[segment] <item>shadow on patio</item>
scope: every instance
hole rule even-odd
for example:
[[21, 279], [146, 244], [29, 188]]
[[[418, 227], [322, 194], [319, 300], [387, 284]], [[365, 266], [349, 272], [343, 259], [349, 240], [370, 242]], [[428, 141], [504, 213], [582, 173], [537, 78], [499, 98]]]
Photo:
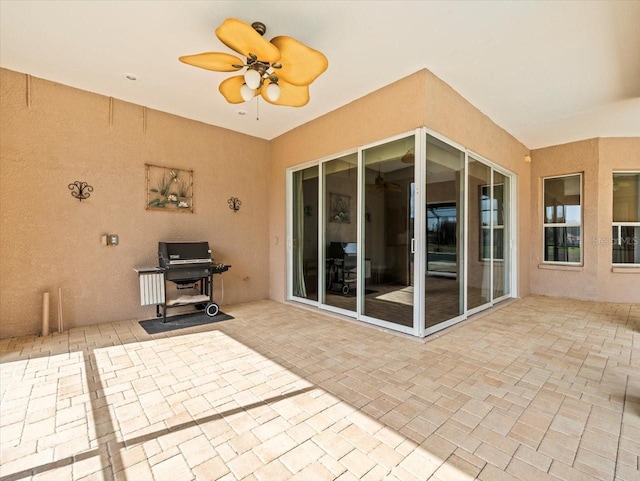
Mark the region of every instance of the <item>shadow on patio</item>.
[[149, 337], [134, 321], [79, 328], [59, 337], [0, 340], [2, 367], [2, 481], [17, 479], [257, 479], [387, 479], [498, 479], [503, 476], [525, 479], [566, 478], [587, 474], [604, 480], [637, 475], [640, 429], [638, 398], [629, 394], [639, 389], [638, 333], [640, 305], [617, 305], [528, 297], [426, 342], [267, 300], [227, 308], [236, 320]]

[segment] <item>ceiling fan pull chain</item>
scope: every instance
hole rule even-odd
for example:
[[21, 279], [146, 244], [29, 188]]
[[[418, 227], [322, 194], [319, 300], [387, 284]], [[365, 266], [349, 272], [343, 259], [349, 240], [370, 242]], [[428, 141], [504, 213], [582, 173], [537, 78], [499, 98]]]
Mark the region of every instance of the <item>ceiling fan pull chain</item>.
[[259, 121], [259, 98], [260, 97], [256, 96], [256, 120]]

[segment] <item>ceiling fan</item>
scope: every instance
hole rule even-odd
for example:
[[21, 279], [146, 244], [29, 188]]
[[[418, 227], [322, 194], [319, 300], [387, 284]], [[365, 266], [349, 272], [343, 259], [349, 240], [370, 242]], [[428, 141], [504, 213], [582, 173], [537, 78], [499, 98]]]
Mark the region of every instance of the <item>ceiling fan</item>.
[[402, 188], [399, 184], [393, 183], [386, 183], [381, 175], [380, 168], [379, 166], [379, 172], [375, 179], [373, 184], [366, 184], [367, 191], [370, 193], [393, 192], [402, 192]]
[[262, 37], [266, 31], [266, 26], [260, 22], [255, 22], [251, 25], [234, 18], [228, 18], [215, 31], [217, 37], [227, 46], [244, 57], [246, 62], [235, 55], [219, 52], [208, 52], [178, 57], [181, 62], [204, 69], [221, 72], [231, 72], [245, 69], [244, 74], [231, 77], [221, 82], [219, 91], [229, 103], [236, 104], [249, 101], [259, 94], [270, 104], [286, 106], [301, 107], [309, 103], [309, 85], [328, 68], [328, 60], [322, 53], [307, 46], [295, 39], [287, 36], [277, 36], [269, 41]]

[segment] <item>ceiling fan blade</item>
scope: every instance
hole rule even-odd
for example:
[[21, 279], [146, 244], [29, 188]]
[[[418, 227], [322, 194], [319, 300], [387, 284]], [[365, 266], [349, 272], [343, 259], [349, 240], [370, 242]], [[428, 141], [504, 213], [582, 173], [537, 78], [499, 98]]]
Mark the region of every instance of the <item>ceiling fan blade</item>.
[[307, 46], [295, 39], [287, 36], [279, 36], [272, 39], [271, 43], [280, 51], [281, 57], [279, 61], [283, 67], [273, 72], [280, 78], [294, 85], [309, 85], [321, 74], [328, 68], [328, 60], [322, 53]]
[[280, 97], [276, 102], [269, 99], [265, 91], [270, 83], [267, 79], [261, 89], [261, 94], [265, 101], [275, 105], [297, 107], [305, 106], [310, 100], [308, 85], [300, 86], [291, 84], [283, 80], [279, 80], [278, 84], [280, 87]]
[[223, 72], [228, 72], [240, 70], [243, 67], [234, 67], [234, 65], [243, 65], [244, 61], [238, 57], [227, 53], [213, 52], [207, 52], [198, 54], [182, 56], [178, 58], [183, 63], [208, 70]]
[[231, 18], [227, 18], [215, 32], [217, 37], [227, 46], [233, 50], [248, 58], [250, 53], [256, 55], [260, 61], [271, 63], [276, 62], [280, 59], [281, 55], [277, 47], [265, 39], [250, 25], [237, 19]]
[[219, 86], [219, 91], [225, 98], [229, 103], [236, 104], [245, 102], [241, 95], [240, 90], [244, 82], [244, 78], [242, 75], [236, 76], [230, 77], [221, 82]]
[[399, 184], [393, 183], [386, 183], [384, 184], [384, 188], [386, 191], [393, 192], [402, 192], [402, 188]]

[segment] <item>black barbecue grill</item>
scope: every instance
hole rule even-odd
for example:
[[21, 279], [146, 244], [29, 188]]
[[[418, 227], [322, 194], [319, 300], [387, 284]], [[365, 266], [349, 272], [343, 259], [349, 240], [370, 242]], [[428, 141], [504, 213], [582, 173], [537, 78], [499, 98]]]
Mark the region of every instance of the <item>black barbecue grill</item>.
[[327, 283], [328, 290], [338, 290], [344, 295], [348, 295], [357, 279], [357, 244], [353, 242], [346, 243], [338, 242], [331, 242], [327, 250], [327, 264], [328, 268]]
[[[165, 298], [156, 307], [158, 317], [162, 316], [164, 322], [166, 322], [166, 312], [168, 308], [192, 305], [199, 309], [204, 309], [208, 316], [213, 317], [219, 312], [219, 307], [213, 300], [213, 275], [225, 272], [232, 266], [213, 262], [208, 242], [159, 242], [158, 247], [159, 266], [163, 274], [165, 286], [164, 290]], [[190, 294], [182, 295], [174, 299], [166, 299], [166, 281], [174, 282], [178, 290], [190, 290]]]

